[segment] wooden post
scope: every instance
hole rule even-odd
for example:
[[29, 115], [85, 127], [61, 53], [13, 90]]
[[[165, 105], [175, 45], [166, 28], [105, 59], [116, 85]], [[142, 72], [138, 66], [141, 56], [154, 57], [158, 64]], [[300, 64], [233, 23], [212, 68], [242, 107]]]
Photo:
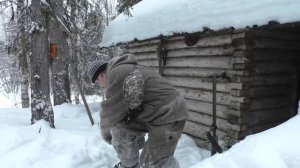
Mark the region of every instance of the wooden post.
[[[216, 142], [217, 142], [216, 131], [217, 126], [216, 125], [216, 76], [214, 73], [213, 78], [213, 97], [212, 95], [213, 99], [213, 125], [212, 123], [213, 131], [213, 137]], [[215, 150], [214, 144], [213, 146], [212, 144], [211, 155], [214, 155], [216, 152], [216, 148]]]
[[[207, 137], [211, 144], [211, 156], [215, 154], [216, 152], [221, 153], [223, 152], [221, 147], [219, 145], [217, 141], [216, 130], [217, 130], [216, 117], [217, 117], [216, 114], [216, 91], [217, 93], [216, 87], [217, 81], [217, 77], [220, 78], [227, 78], [225, 74], [223, 73], [222, 73], [218, 75], [216, 74], [214, 74], [210, 76], [208, 76], [208, 78], [212, 78], [212, 97], [213, 101], [212, 106], [212, 117], [213, 121], [209, 131], [206, 133]], [[213, 135], [210, 134], [210, 132], [213, 132]]]
[[74, 72], [74, 67], [72, 63], [70, 63], [71, 68], [75, 79], [75, 84], [76, 82], [77, 88], [78, 88], [83, 101], [88, 115], [89, 119], [91, 123], [91, 125], [94, 125], [94, 121], [92, 117], [91, 113], [86, 100], [82, 90], [81, 85], [80, 85], [78, 76], [74, 73], [75, 71]]

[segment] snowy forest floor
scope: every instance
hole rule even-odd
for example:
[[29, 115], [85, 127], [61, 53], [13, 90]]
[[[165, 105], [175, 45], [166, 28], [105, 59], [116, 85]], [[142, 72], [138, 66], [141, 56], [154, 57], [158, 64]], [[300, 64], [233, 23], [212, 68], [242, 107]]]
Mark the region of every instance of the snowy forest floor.
[[[89, 105], [96, 124], [91, 126], [83, 105], [64, 104], [54, 107], [56, 129], [51, 129], [48, 124], [42, 121], [38, 122], [34, 125], [30, 125], [30, 109], [13, 108], [14, 103], [9, 102], [9, 99], [0, 96], [0, 167], [3, 168], [99, 168], [112, 168], [114, 164], [119, 162], [112, 146], [105, 143], [102, 139], [100, 134], [98, 125], [100, 120], [99, 115], [100, 107], [99, 102], [90, 103]], [[279, 126], [257, 134], [246, 137], [246, 139], [235, 145], [230, 149], [222, 154], [217, 154], [211, 157], [209, 151], [196, 147], [195, 143], [187, 135], [183, 135], [180, 140], [176, 150], [175, 156], [178, 160], [182, 168], [282, 168], [300, 168], [300, 157], [299, 153], [300, 149], [300, 115], [298, 115]]]

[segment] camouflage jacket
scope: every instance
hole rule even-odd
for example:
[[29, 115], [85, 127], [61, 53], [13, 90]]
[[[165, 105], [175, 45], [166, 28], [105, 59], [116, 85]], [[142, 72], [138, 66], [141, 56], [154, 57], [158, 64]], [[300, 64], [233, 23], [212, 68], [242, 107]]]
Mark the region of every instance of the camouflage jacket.
[[[176, 121], [187, 119], [187, 110], [184, 102], [180, 101], [173, 103], [172, 107], [168, 107], [168, 105], [180, 96], [174, 87], [173, 87], [163, 78], [156, 72], [146, 67], [138, 65], [135, 56], [128, 54], [113, 59], [109, 61], [106, 71], [107, 75], [108, 85], [106, 89], [106, 98], [101, 104], [102, 110], [100, 114], [101, 120], [100, 127], [108, 127], [113, 126], [124, 119], [126, 117], [128, 109], [138, 105], [142, 108], [142, 112], [138, 115], [137, 119], [154, 125], [160, 125], [170, 123]], [[138, 85], [136, 86], [129, 85], [128, 89], [124, 89], [124, 81], [134, 72], [137, 71], [142, 77], [142, 82], [132, 82]], [[132, 92], [139, 95], [135, 96], [131, 93], [126, 93], [126, 92]], [[129, 102], [124, 100], [124, 94], [126, 99], [132, 100]], [[138, 87], [144, 87], [142, 88], [136, 88]]]

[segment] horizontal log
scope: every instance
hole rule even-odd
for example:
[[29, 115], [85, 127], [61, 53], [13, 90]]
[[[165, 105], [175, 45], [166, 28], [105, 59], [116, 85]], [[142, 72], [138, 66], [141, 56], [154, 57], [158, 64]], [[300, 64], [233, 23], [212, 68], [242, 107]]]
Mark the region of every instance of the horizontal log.
[[249, 102], [245, 103], [247, 102], [230, 101], [230, 107], [229, 105], [230, 109], [239, 110], [249, 110], [250, 106]]
[[252, 86], [271, 86], [276, 85], [289, 84], [292, 79], [292, 76], [285, 73], [284, 73], [272, 74], [266, 75], [254, 76], [250, 78], [251, 87]]
[[[250, 74], [250, 72], [246, 70], [240, 70], [242, 71], [236, 70], [234, 70], [223, 68], [197, 67], [164, 67], [164, 73], [162, 74], [169, 76], [189, 77], [199, 77], [204, 78], [208, 76], [211, 76], [215, 74], [220, 74], [225, 73], [226, 76], [231, 78], [233, 76], [249, 76]], [[155, 70], [158, 69], [158, 66], [155, 66], [153, 62], [152, 66], [146, 66]], [[140, 64], [139, 61], [138, 59], [138, 64]]]
[[249, 127], [253, 126], [258, 125], [275, 122], [276, 121], [289, 118], [292, 116], [291, 108], [287, 107], [284, 107], [280, 108], [266, 109], [251, 111], [247, 114], [244, 116], [243, 121], [245, 124], [246, 122]]
[[138, 61], [143, 60], [157, 60], [158, 57], [156, 51], [151, 52], [137, 53], [131, 53], [135, 55]]
[[296, 66], [293, 61], [292, 63], [290, 60], [290, 62], [279, 60], [278, 62], [274, 62], [274, 59], [273, 62], [254, 62], [252, 63], [253, 65], [252, 71], [253, 75], [262, 74], [278, 73], [287, 72], [291, 72], [295, 71], [296, 67]]
[[231, 89], [230, 94], [231, 96], [240, 97], [249, 97], [250, 89], [245, 90], [237, 89]]
[[[208, 115], [212, 115], [212, 103], [208, 103], [194, 100], [185, 98], [185, 100], [188, 108], [189, 110]], [[227, 118], [227, 116], [226, 112], [229, 111], [229, 107], [227, 106], [220, 105], [216, 105], [216, 111], [217, 117], [225, 119]]]
[[[259, 125], [257, 125], [250, 127], [245, 131], [242, 131], [238, 133], [238, 138], [241, 139], [245, 138], [248, 134], [249, 135], [261, 132], [274, 127], [282, 123], [288, 119], [287, 117], [286, 119], [275, 121], [274, 121], [270, 123], [263, 123]], [[237, 132], [233, 132], [233, 134], [237, 134]]]
[[287, 41], [275, 39], [265, 38], [255, 38], [251, 39], [251, 45], [247, 46], [248, 48], [252, 47], [250, 48], [277, 48], [289, 50], [300, 50], [300, 44], [299, 42], [291, 41]]
[[158, 44], [154, 44], [152, 45], [148, 45], [141, 47], [136, 47], [128, 48], [128, 52], [131, 53], [135, 54], [136, 53], [141, 53], [152, 52], [156, 52], [157, 48], [158, 48]]
[[206, 132], [209, 131], [209, 127], [207, 126], [206, 126], [196, 123], [188, 121], [185, 123], [184, 132], [194, 136], [201, 139], [207, 139], [207, 137], [205, 135]]
[[[183, 36], [179, 36], [167, 39], [165, 39], [163, 44], [166, 48], [170, 49], [189, 48], [198, 47], [217, 46], [231, 44], [231, 36], [228, 32], [228, 34], [219, 35], [215, 36], [203, 35], [205, 36], [199, 36], [199, 40], [198, 41], [195, 45], [191, 46], [187, 46], [184, 41], [185, 41], [185, 37]], [[141, 47], [153, 45], [158, 45], [160, 41], [160, 39], [154, 39], [152, 40], [148, 40], [143, 42], [139, 42], [131, 43], [129, 45], [130, 48], [136, 47]]]
[[233, 56], [238, 57], [245, 57], [251, 60], [256, 61], [287, 61], [294, 60], [299, 54], [299, 52], [296, 52], [292, 50], [286, 50], [277, 48], [275, 49], [264, 48], [262, 49], [244, 50], [238, 50], [234, 51]]
[[[164, 76], [164, 78], [168, 80], [172, 85], [179, 87], [192, 88], [196, 89], [205, 90], [211, 91], [212, 89], [212, 82], [208, 82], [204, 81], [200, 78], [184, 77], [178, 77], [168, 76]], [[230, 92], [231, 88], [231, 84], [229, 83], [217, 83], [216, 88], [217, 92]]]
[[255, 98], [253, 98], [251, 99], [250, 108], [252, 110], [259, 110], [268, 109], [273, 108], [271, 109], [278, 108], [288, 107], [292, 105], [292, 103], [291, 99], [287, 96], [275, 96], [271, 97]]
[[[185, 98], [202, 101], [203, 102], [212, 103], [212, 93], [211, 91], [207, 91], [196, 89], [186, 88], [180, 87], [176, 87], [176, 88]], [[216, 95], [216, 100], [217, 104], [224, 105], [230, 105], [230, 102], [235, 101], [233, 102], [247, 103], [249, 102], [249, 98], [245, 97], [232, 97], [230, 94], [226, 93], [221, 93], [217, 92]]]
[[[212, 115], [209, 115], [198, 113], [199, 112], [189, 111], [189, 121], [191, 121], [202, 124], [202, 125], [211, 126], [212, 124], [213, 118], [212, 120]], [[217, 128], [225, 132], [229, 129], [232, 129], [238, 131], [244, 130], [247, 128], [244, 126], [233, 124], [231, 124], [227, 119], [217, 118], [216, 119]]]
[[247, 38], [263, 38], [272, 39], [288, 41], [293, 41], [293, 42], [298, 40], [299, 42], [300, 40], [300, 35], [295, 33], [284, 31], [275, 31], [259, 30], [255, 29], [257, 30], [248, 31], [247, 34]]
[[283, 83], [285, 84], [267, 85], [263, 85], [251, 86], [251, 88], [245, 89], [232, 89], [230, 93], [231, 96], [244, 97], [254, 98], [261, 97], [280, 96], [285, 96], [290, 94], [292, 90], [290, 83]]
[[[215, 57], [190, 57], [172, 58], [168, 58], [166, 62], [166, 67], [184, 67], [188, 68], [193, 67], [197, 67], [220, 68], [224, 68], [228, 69], [231, 68], [231, 64], [230, 64], [232, 57], [224, 56], [219, 56]], [[158, 66], [158, 61], [156, 60], [139, 60], [138, 63], [145, 66]]]
[[[173, 51], [168, 54], [167, 59], [169, 58], [173, 58], [184, 57], [182, 58], [191, 57], [199, 57], [216, 56], [214, 57], [223, 56], [232, 56], [232, 55], [231, 51], [230, 53], [224, 52], [214, 51], [213, 50], [214, 54], [206, 54], [211, 51], [207, 51], [203, 50], [198, 52], [190, 51], [186, 52], [178, 50], [177, 51]], [[156, 51], [149, 51], [151, 52], [135, 53], [131, 53], [135, 55], [138, 61], [147, 60], [157, 60], [158, 57]], [[241, 59], [236, 59], [237, 61], [235, 62], [237, 62]], [[204, 53], [200, 54], [198, 54], [202, 52]], [[244, 60], [243, 62], [245, 62]]]
[[242, 71], [249, 70], [250, 70], [251, 64], [248, 62], [244, 62], [246, 63], [232, 63], [232, 67], [234, 67], [231, 69], [236, 70]]
[[[233, 124], [241, 123], [241, 120], [239, 119], [243, 114], [245, 112], [241, 111], [230, 109], [227, 107], [226, 109], [226, 106], [217, 105], [216, 108], [216, 114], [218, 118], [228, 119], [229, 122]], [[190, 99], [186, 99], [186, 103], [189, 110], [192, 111], [196, 112], [201, 114], [212, 115], [212, 104], [199, 101], [192, 100]]]
[[[176, 88], [181, 94], [182, 95], [186, 98], [190, 99], [197, 100], [204, 102], [212, 103], [212, 92], [208, 91], [201, 90], [195, 89], [184, 88], [180, 87], [176, 87]], [[230, 95], [225, 93], [216, 93], [216, 101], [218, 104], [225, 105], [229, 105], [230, 100], [232, 99]]]
[[[177, 87], [190, 88], [202, 90], [212, 91], [212, 82], [210, 81], [204, 80], [200, 78], [186, 77], [180, 77], [168, 76], [164, 76], [164, 78], [168, 80], [171, 84]], [[233, 83], [221, 82], [217, 82], [216, 87], [216, 91], [219, 92], [225, 92], [229, 93], [234, 89], [241, 90], [248, 89], [250, 86], [246, 83]]]
[[199, 77], [204, 78], [208, 76], [210, 76], [214, 74], [220, 74], [224, 72], [226, 72], [227, 69], [223, 68], [201, 68], [196, 67], [192, 68], [181, 67], [179, 68], [165, 67], [164, 70], [163, 74], [169, 76], [194, 77]]
[[278, 49], [287, 50], [300, 51], [300, 44], [299, 42], [291, 41], [287, 41], [275, 39], [261, 38], [248, 38], [246, 39], [234, 39], [232, 43], [232, 47], [233, 46], [235, 50], [246, 50], [265, 49]]
[[226, 75], [231, 77], [234, 76], [250, 76], [250, 71], [248, 70], [243, 70], [245, 69], [241, 70], [232, 70], [230, 69], [226, 71]]
[[269, 86], [280, 85], [289, 84], [291, 80], [292, 82], [293, 77], [291, 73], [279, 73], [275, 74], [266, 74], [247, 77], [248, 76], [233, 76], [231, 79], [232, 82], [235, 82], [247, 84], [252, 87], [259, 86]]
[[285, 96], [290, 94], [292, 89], [290, 85], [291, 84], [285, 84], [281, 85], [277, 85], [273, 86], [271, 85], [263, 86], [251, 87], [249, 94], [249, 97], [253, 98], [262, 97], [279, 96]]
[[230, 88], [231, 90], [236, 89], [241, 90], [245, 90], [250, 88], [250, 85], [247, 83], [241, 83], [235, 82], [231, 82], [230, 84]]
[[247, 42], [245, 38], [235, 38], [234, 40], [233, 38], [232, 45], [234, 49], [234, 51], [244, 50], [248, 49], [249, 42], [248, 41]]
[[246, 37], [247, 31], [242, 31], [238, 32], [234, 32], [232, 35], [232, 40], [239, 39], [245, 39]]
[[167, 60], [166, 66], [185, 67], [201, 67], [218, 68], [231, 68], [231, 66], [230, 62], [232, 58], [233, 57], [223, 56], [219, 56], [217, 57], [190, 57], [174, 59], [171, 58]]
[[129, 43], [129, 48], [140, 47], [154, 45], [158, 45], [160, 41], [160, 39], [158, 38], [156, 39], [152, 39], [144, 41], [132, 42]]
[[200, 47], [217, 46], [230, 45], [232, 41], [231, 36], [230, 34], [224, 34], [226, 35], [214, 36], [200, 36], [200, 37], [197, 43], [192, 46], [187, 46], [184, 40], [184, 37], [178, 38], [175, 40], [167, 40], [165, 44], [164, 45], [168, 50], [173, 49], [189, 48]]
[[[207, 140], [206, 134], [205, 134], [208, 130], [209, 132], [210, 126], [201, 125], [201, 124], [189, 121], [187, 121], [185, 125], [184, 132], [198, 138]], [[218, 138], [222, 138], [226, 136], [226, 133], [225, 132], [218, 129], [217, 130], [217, 136]]]
[[[172, 58], [184, 57], [182, 58], [191, 57], [205, 57], [212, 56], [210, 57], [223, 56], [232, 56], [233, 53], [232, 48], [225, 49], [221, 48], [204, 49], [200, 49], [194, 48], [193, 49], [179, 50], [171, 50], [168, 52], [167, 59]], [[157, 59], [157, 55], [156, 51], [138, 52], [129, 51], [133, 54], [136, 55], [137, 59], [140, 60], [148, 60]]]
[[246, 57], [233, 57], [232, 62], [233, 63], [241, 63], [239, 64], [244, 63], [248, 63], [251, 61]]
[[233, 48], [229, 46], [223, 46], [219, 47], [215, 47], [199, 48], [182, 49], [172, 50], [168, 50], [168, 57], [174, 57], [191, 56], [219, 56], [232, 55], [233, 53]]
[[234, 102], [245, 103], [249, 103], [250, 102], [250, 98], [248, 97], [237, 97], [231, 96], [230, 98], [230, 102]]
[[[170, 49], [166, 48], [168, 52], [168, 57], [172, 57], [191, 56], [205, 56], [224, 55], [232, 55], [233, 53], [233, 49], [231, 46], [225, 45], [227, 46], [222, 46], [206, 47], [188, 48]], [[153, 46], [147, 46], [136, 48], [130, 48], [128, 49], [129, 53], [137, 54], [148, 53], [155, 53], [157, 49], [158, 46]]]

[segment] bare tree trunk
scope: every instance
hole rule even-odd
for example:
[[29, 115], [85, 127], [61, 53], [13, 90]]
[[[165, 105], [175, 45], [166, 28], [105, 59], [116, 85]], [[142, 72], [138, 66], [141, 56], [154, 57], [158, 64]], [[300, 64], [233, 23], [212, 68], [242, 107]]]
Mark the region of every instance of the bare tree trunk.
[[108, 4], [108, 0], [105, 0], [105, 4], [106, 18], [106, 27], [107, 25], [108, 27], [110, 14]]
[[[57, 25], [56, 21], [52, 20], [51, 24], [50, 35], [50, 43], [55, 43], [58, 47], [58, 53], [57, 57], [53, 60], [52, 65], [52, 79], [54, 99], [54, 105], [59, 105], [66, 102], [70, 102], [70, 86], [68, 65], [69, 55], [69, 48], [67, 40], [67, 34], [61, 30], [59, 25]], [[61, 0], [51, 0], [51, 6], [54, 14], [62, 21], [63, 21], [63, 19], [62, 14], [64, 9], [63, 6], [63, 1]]]
[[[78, 65], [79, 59], [77, 59], [78, 53], [76, 45], [77, 45], [77, 38], [71, 38], [71, 46], [70, 50], [71, 62], [71, 66], [73, 66], [71, 70], [72, 71], [71, 73], [78, 76], [79, 80], [80, 79], [80, 75], [78, 69], [79, 63]], [[71, 9], [70, 19], [71, 23], [76, 23], [76, 15], [77, 11], [76, 2], [72, 0], [68, 1], [69, 4]], [[77, 85], [74, 86], [76, 86], [74, 90], [75, 98], [75, 102], [76, 104], [80, 104], [80, 99], [79, 101], [80, 93], [80, 88], [77, 87]], [[72, 80], [75, 82], [81, 82], [79, 81], [74, 81], [76, 80], [74, 76], [73, 75]], [[71, 27], [69, 29], [73, 32], [75, 31]], [[77, 36], [75, 32], [74, 35], [75, 36]]]
[[28, 92], [29, 86], [29, 74], [27, 58], [28, 48], [28, 40], [26, 36], [25, 27], [25, 18], [26, 12], [24, 4], [24, 0], [19, 0], [17, 1], [18, 19], [19, 39], [18, 52], [19, 50], [18, 58], [19, 56], [19, 63], [21, 71], [22, 76], [21, 83], [21, 92], [22, 108], [28, 108], [29, 106], [29, 96]]
[[33, 124], [38, 120], [43, 119], [49, 122], [51, 128], [55, 128], [54, 123], [54, 115], [52, 107], [50, 100], [49, 73], [49, 63], [50, 61], [48, 53], [49, 48], [48, 39], [48, 15], [46, 11], [42, 10], [42, 1], [38, 0], [32, 0], [32, 23], [34, 27], [31, 30], [32, 40], [31, 44], [32, 52], [30, 59], [31, 67], [31, 111], [32, 113], [31, 124]]

